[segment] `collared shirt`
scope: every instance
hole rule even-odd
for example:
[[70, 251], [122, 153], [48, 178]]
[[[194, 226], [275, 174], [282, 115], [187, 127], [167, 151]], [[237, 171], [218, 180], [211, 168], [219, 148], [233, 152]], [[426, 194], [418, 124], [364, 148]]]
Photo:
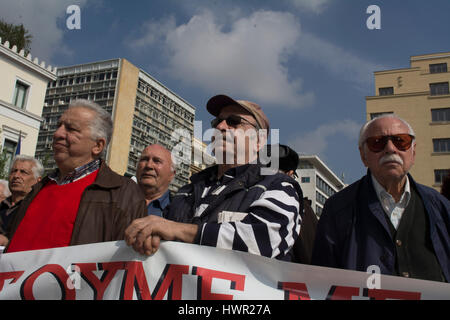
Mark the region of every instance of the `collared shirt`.
[[170, 192], [168, 189], [161, 197], [152, 201], [151, 201], [147, 207], [147, 214], [149, 215], [153, 215], [162, 216], [162, 213], [165, 208], [170, 202]]
[[390, 219], [396, 230], [400, 222], [402, 216], [411, 198], [410, 185], [408, 177], [406, 175], [406, 181], [404, 189], [399, 202], [395, 202], [394, 198], [386, 191], [376, 179], [372, 174], [372, 180], [375, 191], [383, 209]]
[[48, 175], [49, 178], [54, 181], [59, 185], [63, 185], [74, 182], [94, 172], [100, 168], [100, 163], [101, 163], [100, 159], [96, 159], [84, 165], [77, 168], [66, 176], [61, 178], [60, 180], [58, 177], [59, 173], [59, 169], [56, 169], [55, 171]]

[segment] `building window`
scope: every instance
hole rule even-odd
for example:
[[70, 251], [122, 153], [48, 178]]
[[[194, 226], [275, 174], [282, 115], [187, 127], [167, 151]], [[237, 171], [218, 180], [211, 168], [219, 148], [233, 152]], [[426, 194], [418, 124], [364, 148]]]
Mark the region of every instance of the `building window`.
[[381, 112], [377, 113], [372, 113], [370, 114], [371, 120], [380, 116], [388, 114], [393, 114], [393, 112]]
[[431, 110], [432, 116], [432, 122], [441, 122], [450, 121], [450, 108], [444, 108], [440, 109], [433, 109]]
[[433, 139], [433, 152], [440, 153], [446, 152], [450, 152], [450, 138], [446, 138], [444, 139]]
[[450, 174], [450, 169], [436, 169], [438, 170], [434, 170], [435, 180], [435, 184], [442, 184], [443, 181], [446, 176]]
[[13, 100], [13, 105], [19, 108], [24, 109], [25, 109], [27, 97], [28, 96], [29, 86], [23, 83], [24, 82], [17, 81], [16, 83], [14, 95]]
[[440, 63], [436, 64], [431, 64], [429, 65], [430, 69], [430, 73], [442, 73], [447, 72], [447, 63]]
[[322, 213], [322, 208], [321, 207], [316, 205], [316, 215], [320, 217]]
[[3, 147], [3, 151], [5, 154], [6, 158], [4, 170], [5, 173], [9, 173], [10, 168], [12, 160], [14, 156], [16, 151], [17, 143], [6, 139], [5, 138]]
[[327, 198], [320, 193], [316, 191], [316, 200], [318, 203], [323, 205], [327, 199]]
[[449, 83], [447, 82], [442, 82], [440, 83], [434, 83], [430, 84], [430, 94], [433, 95], [444, 95], [449, 94]]
[[316, 187], [327, 195], [328, 197], [334, 194], [335, 192], [330, 185], [327, 184], [323, 179], [318, 176], [316, 176]]
[[379, 95], [382, 96], [389, 95], [393, 95], [394, 93], [394, 88], [392, 87], [382, 87], [384, 88], [379, 88]]
[[302, 177], [301, 180], [302, 183], [310, 183], [310, 177]]

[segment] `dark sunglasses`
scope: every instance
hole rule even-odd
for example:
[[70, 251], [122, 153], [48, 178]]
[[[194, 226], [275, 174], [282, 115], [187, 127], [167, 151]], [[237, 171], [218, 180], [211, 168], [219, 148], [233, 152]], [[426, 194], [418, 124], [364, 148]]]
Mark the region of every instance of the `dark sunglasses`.
[[225, 120], [228, 126], [236, 128], [239, 125], [243, 122], [246, 122], [251, 125], [257, 128], [259, 128], [260, 127], [256, 124], [254, 124], [247, 120], [239, 116], [235, 115], [229, 115], [228, 117], [223, 119], [218, 117], [212, 120], [211, 122], [211, 126], [212, 128], [216, 128], [219, 124], [220, 123]]
[[385, 147], [390, 139], [394, 145], [398, 150], [403, 151], [409, 150], [415, 137], [409, 134], [396, 134], [398, 135], [376, 136], [367, 138], [366, 141], [368, 147], [371, 152], [377, 153], [383, 151]]

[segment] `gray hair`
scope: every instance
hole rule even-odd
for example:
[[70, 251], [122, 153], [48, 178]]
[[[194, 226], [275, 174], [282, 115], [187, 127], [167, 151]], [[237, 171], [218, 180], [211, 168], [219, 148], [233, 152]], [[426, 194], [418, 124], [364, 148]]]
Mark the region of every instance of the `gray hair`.
[[409, 134], [415, 137], [415, 135], [414, 131], [409, 123], [395, 114], [383, 114], [383, 115], [376, 117], [373, 119], [364, 124], [360, 130], [359, 138], [358, 143], [358, 147], [362, 148], [365, 141], [368, 137], [367, 138], [367, 133], [368, 129], [373, 122], [380, 119], [385, 118], [393, 118], [398, 120], [405, 124], [407, 126]]
[[32, 162], [33, 165], [32, 170], [33, 174], [35, 178], [36, 179], [43, 176], [44, 174], [44, 168], [40, 161], [37, 159], [33, 157], [25, 155], [19, 155], [15, 156], [12, 162], [10, 173], [14, 165], [17, 161], [23, 161]]
[[96, 116], [89, 126], [91, 131], [91, 137], [94, 141], [103, 137], [106, 141], [105, 146], [100, 155], [100, 157], [105, 157], [107, 148], [112, 136], [113, 128], [113, 124], [110, 113], [104, 109], [96, 103], [92, 101], [84, 99], [78, 99], [70, 102], [69, 108], [82, 107], [90, 110], [96, 113]]
[[8, 197], [12, 194], [10, 193], [9, 188], [9, 184], [7, 180], [1, 179], [0, 180], [0, 185], [3, 185], [4, 186], [3, 191], [3, 196], [7, 198]]

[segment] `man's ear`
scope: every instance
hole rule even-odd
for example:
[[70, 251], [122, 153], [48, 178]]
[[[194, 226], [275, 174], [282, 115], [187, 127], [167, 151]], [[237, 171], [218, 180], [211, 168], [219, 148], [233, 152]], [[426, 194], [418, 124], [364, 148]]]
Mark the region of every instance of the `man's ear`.
[[364, 150], [364, 146], [360, 147], [359, 148], [360, 156], [362, 161], [365, 166], [365, 167], [369, 167], [368, 166], [366, 162], [366, 159]]
[[97, 139], [93, 148], [92, 149], [92, 153], [94, 157], [95, 158], [101, 154], [104, 149], [106, 145], [106, 139], [104, 138], [101, 138]]

